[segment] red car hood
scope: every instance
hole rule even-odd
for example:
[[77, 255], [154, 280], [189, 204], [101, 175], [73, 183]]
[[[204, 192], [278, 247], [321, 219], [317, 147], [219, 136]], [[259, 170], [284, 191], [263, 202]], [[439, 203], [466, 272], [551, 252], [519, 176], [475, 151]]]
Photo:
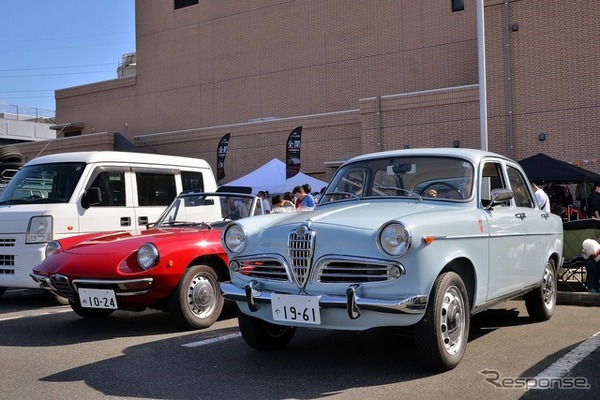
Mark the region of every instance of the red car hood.
[[198, 241], [198, 235], [204, 235], [211, 236], [215, 235], [220, 236], [220, 230], [208, 230], [205, 228], [169, 228], [165, 229], [152, 229], [141, 231], [123, 231], [108, 233], [100, 233], [96, 236], [90, 238], [87, 234], [84, 240], [68, 244], [61, 250], [67, 254], [90, 255], [109, 255], [129, 253], [137, 249], [144, 243], [151, 242], [160, 247], [161, 243], [172, 242], [176, 241], [183, 244], [188, 240]]

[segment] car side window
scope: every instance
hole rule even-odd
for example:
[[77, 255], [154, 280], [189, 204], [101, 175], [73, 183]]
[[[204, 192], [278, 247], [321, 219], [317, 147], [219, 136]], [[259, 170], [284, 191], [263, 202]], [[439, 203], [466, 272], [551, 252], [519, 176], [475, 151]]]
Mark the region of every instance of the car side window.
[[167, 206], [171, 204], [177, 193], [176, 194], [175, 176], [171, 174], [144, 172], [136, 172], [136, 179], [138, 195], [138, 201], [140, 206]]
[[[480, 188], [481, 194], [481, 202], [484, 207], [488, 206], [491, 201], [491, 192], [495, 189], [508, 188], [504, 181], [503, 177], [501, 164], [496, 162], [486, 162], [482, 170], [482, 176]], [[509, 202], [499, 204], [499, 206], [508, 206]]]
[[507, 172], [512, 190], [513, 190], [514, 197], [513, 198], [516, 206], [519, 207], [533, 208], [535, 203], [533, 199], [532, 195], [529, 190], [529, 186], [523, 175], [516, 169], [511, 166], [507, 167]]
[[124, 172], [122, 171], [101, 171], [96, 177], [90, 186], [91, 187], [97, 187], [100, 189], [101, 197], [101, 202], [92, 206], [94, 207], [111, 206], [126, 206], [126, 196]]
[[201, 172], [187, 171], [181, 171], [182, 187], [183, 191], [190, 190], [204, 191], [204, 187], [203, 176]]

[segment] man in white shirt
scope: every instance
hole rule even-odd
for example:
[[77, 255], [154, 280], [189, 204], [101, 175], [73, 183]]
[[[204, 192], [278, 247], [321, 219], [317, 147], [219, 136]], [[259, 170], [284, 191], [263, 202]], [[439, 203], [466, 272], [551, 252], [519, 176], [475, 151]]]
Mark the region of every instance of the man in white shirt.
[[546, 194], [544, 190], [537, 186], [537, 184], [533, 183], [533, 187], [535, 191], [535, 196], [538, 203], [538, 204], [542, 210], [548, 213], [550, 213], [551, 212], [549, 196]]

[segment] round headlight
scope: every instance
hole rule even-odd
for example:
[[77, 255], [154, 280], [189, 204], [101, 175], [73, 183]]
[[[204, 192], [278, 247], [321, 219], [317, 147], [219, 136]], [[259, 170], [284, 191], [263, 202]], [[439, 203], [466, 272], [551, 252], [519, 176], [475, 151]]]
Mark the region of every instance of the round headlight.
[[246, 233], [240, 225], [234, 224], [228, 227], [224, 233], [223, 238], [223, 244], [226, 250], [231, 253], [238, 253], [242, 251], [245, 245], [246, 241]]
[[58, 251], [61, 247], [59, 243], [56, 241], [52, 241], [46, 245], [45, 252], [45, 257], [47, 257]]
[[397, 222], [392, 222], [382, 228], [380, 233], [378, 236], [378, 243], [381, 249], [386, 253], [392, 256], [401, 256], [406, 253], [411, 243], [411, 234], [409, 229], [402, 224]]
[[158, 264], [159, 260], [159, 254], [158, 250], [154, 244], [150, 243], [145, 243], [138, 249], [137, 254], [137, 262], [139, 267], [145, 270], [149, 269], [153, 267]]

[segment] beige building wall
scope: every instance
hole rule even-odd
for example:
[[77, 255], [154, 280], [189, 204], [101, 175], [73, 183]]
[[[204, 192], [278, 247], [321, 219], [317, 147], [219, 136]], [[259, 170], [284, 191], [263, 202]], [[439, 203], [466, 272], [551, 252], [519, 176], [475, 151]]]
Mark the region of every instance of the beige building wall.
[[[457, 140], [461, 147], [480, 148], [477, 36], [475, 1], [465, 1], [465, 11], [451, 12], [451, 0], [370, 0], [354, 1], [338, 0], [207, 2], [174, 11], [172, 2], [136, 1], [137, 76], [57, 91], [57, 123], [81, 123], [83, 136], [96, 132], [120, 132], [143, 151], [203, 157], [215, 168], [217, 143], [224, 133], [232, 133], [225, 163], [226, 177], [222, 183], [238, 178], [275, 157], [284, 160], [286, 135], [297, 126], [302, 126], [302, 171], [323, 179], [331, 174], [330, 164], [362, 153], [406, 147], [452, 147]], [[600, 2], [593, 0], [485, 0], [485, 16], [489, 149], [519, 160], [539, 152], [567, 161], [588, 160], [585, 166], [600, 173], [600, 164], [590, 161], [598, 156], [590, 144], [598, 134], [599, 108]], [[537, 140], [540, 132], [546, 132], [546, 141]]]

